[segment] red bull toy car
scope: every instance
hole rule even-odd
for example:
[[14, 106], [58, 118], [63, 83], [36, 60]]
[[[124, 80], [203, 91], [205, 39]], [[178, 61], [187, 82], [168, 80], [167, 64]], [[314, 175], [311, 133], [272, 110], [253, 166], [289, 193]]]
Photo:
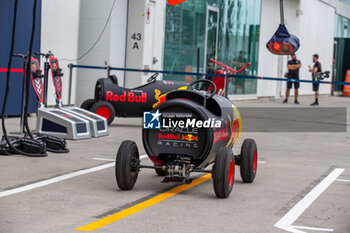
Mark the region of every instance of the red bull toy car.
[[[148, 83], [139, 87], [130, 89], [119, 86], [117, 76], [112, 75], [108, 78], [102, 78], [97, 81], [95, 88], [95, 95], [94, 99], [88, 99], [82, 103], [81, 108], [94, 112], [106, 118], [109, 125], [114, 120], [115, 116], [122, 117], [142, 117], [144, 111], [149, 111], [161, 103], [165, 101], [167, 93], [179, 89], [186, 89], [189, 84], [184, 82], [162, 81], [156, 80], [159, 73], [156, 73], [147, 80]], [[217, 87], [216, 94], [223, 96], [227, 95], [226, 91], [227, 85], [232, 78], [226, 79], [222, 77], [205, 77], [208, 79], [213, 81]], [[211, 62], [223, 67], [225, 70], [219, 70], [215, 73], [219, 75], [240, 73], [241, 72], [251, 65], [251, 62], [238, 71], [230, 67], [212, 59]], [[204, 82], [200, 89], [206, 90], [213, 87], [209, 87]]]
[[158, 73], [156, 73], [147, 80], [148, 83], [139, 87], [130, 89], [119, 86], [118, 81], [116, 76], [112, 75], [108, 78], [102, 78], [97, 81], [95, 88], [95, 95], [94, 99], [88, 99], [82, 103], [81, 108], [94, 112], [106, 118], [110, 125], [116, 116], [121, 117], [142, 117], [144, 111], [149, 111], [154, 108], [159, 104], [165, 101], [166, 93], [181, 88], [187, 88], [188, 83], [182, 82], [162, 81], [156, 80]]
[[[167, 94], [164, 102], [158, 105], [150, 112], [145, 112], [142, 135], [144, 148], [148, 156], [154, 165], [150, 166], [142, 165], [139, 156], [138, 147], [134, 141], [124, 141], [119, 148], [116, 158], [115, 174], [117, 183], [121, 190], [131, 190], [135, 184], [141, 168], [155, 169], [158, 175], [165, 176], [163, 182], [172, 182], [191, 183], [190, 174], [194, 172], [211, 173], [216, 196], [220, 198], [227, 198], [231, 193], [234, 182], [235, 167], [240, 165], [240, 171], [243, 182], [250, 183], [254, 181], [257, 171], [257, 162], [258, 156], [256, 142], [252, 139], [246, 139], [242, 144], [241, 154], [237, 155], [233, 154], [232, 148], [239, 140], [241, 133], [241, 117], [237, 108], [225, 97], [215, 94], [217, 89], [214, 83], [208, 80], [200, 80], [190, 84], [189, 89], [173, 91]], [[211, 85], [211, 93], [190, 89], [200, 81]], [[206, 169], [211, 165], [213, 169]]]

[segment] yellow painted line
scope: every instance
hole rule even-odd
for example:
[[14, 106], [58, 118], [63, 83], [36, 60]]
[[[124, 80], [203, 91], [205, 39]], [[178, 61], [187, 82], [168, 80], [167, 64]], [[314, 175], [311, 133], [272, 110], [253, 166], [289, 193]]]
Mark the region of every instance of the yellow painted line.
[[78, 231], [85, 231], [90, 232], [103, 227], [107, 225], [122, 219], [147, 208], [165, 200], [175, 195], [211, 179], [211, 174], [208, 174], [194, 180], [193, 180], [191, 184], [183, 184], [179, 186], [164, 193], [158, 195], [150, 199], [138, 204], [131, 207], [109, 216], [84, 226], [76, 229]]

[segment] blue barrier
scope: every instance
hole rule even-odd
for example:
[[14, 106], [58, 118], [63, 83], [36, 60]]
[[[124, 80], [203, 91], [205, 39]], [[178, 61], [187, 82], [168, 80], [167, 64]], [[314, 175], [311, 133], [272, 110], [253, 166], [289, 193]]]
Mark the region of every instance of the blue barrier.
[[342, 85], [350, 85], [350, 82], [342, 82], [320, 81], [307, 80], [297, 79], [280, 78], [264, 77], [257, 76], [237, 75], [221, 75], [217, 74], [201, 73], [183, 72], [175, 71], [153, 70], [136, 69], [124, 68], [113, 67], [105, 66], [106, 67], [97, 66], [75, 65], [71, 64], [68, 66], [74, 68], [93, 69], [114, 70], [120, 71], [135, 72], [153, 73], [157, 73], [177, 75], [203, 76], [210, 77], [232, 77], [236, 78], [249, 79], [277, 81], [293, 82], [310, 83], [321, 84]]

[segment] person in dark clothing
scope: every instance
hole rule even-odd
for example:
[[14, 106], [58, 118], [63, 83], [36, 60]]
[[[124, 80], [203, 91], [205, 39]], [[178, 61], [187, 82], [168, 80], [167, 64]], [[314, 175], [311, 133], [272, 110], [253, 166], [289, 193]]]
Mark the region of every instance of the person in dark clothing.
[[[240, 51], [239, 54], [239, 55], [233, 62], [232, 60], [232, 65], [235, 66], [236, 69], [239, 70], [245, 66], [248, 62], [244, 54], [244, 51]], [[234, 78], [236, 79], [232, 79], [232, 81], [234, 84], [235, 85], [234, 94], [237, 94], [239, 87], [242, 91], [242, 94], [245, 94], [245, 82], [246, 80], [242, 78]], [[248, 75], [247, 71], [245, 69], [244, 71], [239, 74], [241, 75]]]
[[[309, 72], [313, 73], [312, 74], [312, 80], [315, 81], [320, 81], [319, 77], [319, 73], [323, 72], [322, 71], [322, 67], [320, 62], [319, 61], [319, 56], [318, 54], [314, 54], [313, 57], [313, 59], [314, 65], [312, 69], [310, 65], [309, 68]], [[313, 90], [315, 93], [315, 102], [310, 105], [313, 106], [319, 105], [318, 98], [319, 100], [319, 83], [313, 83]]]
[[[301, 63], [299, 59], [298, 61], [297, 58], [295, 54], [292, 54], [291, 57], [292, 59], [288, 61], [288, 79], [299, 79], [299, 71], [301, 67]], [[295, 97], [295, 104], [299, 104], [298, 99], [298, 90], [300, 86], [300, 82], [287, 82], [287, 86], [285, 99], [283, 103], [288, 103], [289, 93], [290, 95], [290, 90], [294, 83]]]

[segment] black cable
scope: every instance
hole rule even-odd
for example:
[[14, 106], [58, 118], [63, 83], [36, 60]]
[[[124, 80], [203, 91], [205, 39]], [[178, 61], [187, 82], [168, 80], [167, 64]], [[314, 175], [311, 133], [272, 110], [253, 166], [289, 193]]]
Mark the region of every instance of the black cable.
[[26, 130], [27, 134], [29, 135], [31, 139], [36, 141], [33, 136], [30, 130], [28, 123], [28, 116], [29, 96], [29, 91], [31, 75], [31, 70], [32, 66], [31, 63], [32, 53], [34, 41], [35, 32], [36, 20], [36, 12], [37, 0], [34, 0], [33, 9], [32, 28], [30, 41], [28, 54], [27, 57], [27, 70], [25, 71], [26, 85], [25, 89], [26, 99], [24, 113], [24, 123]]
[[[30, 83], [32, 74], [32, 65], [31, 61], [32, 57], [32, 53], [34, 42], [36, 23], [37, 0], [34, 0], [33, 10], [32, 27], [29, 48], [28, 53], [26, 59], [26, 63], [28, 64], [26, 67], [25, 76], [26, 82], [25, 93], [26, 97], [24, 115], [24, 123], [26, 132], [26, 136], [28, 135], [32, 141], [36, 142], [38, 145], [43, 144], [43, 142], [39, 139], [35, 138], [31, 132], [28, 121], [29, 96]], [[51, 152], [58, 153], [67, 153], [70, 151], [66, 149], [60, 150], [58, 150], [50, 148], [46, 148], [46, 150]], [[52, 55], [50, 51], [48, 54], [44, 54], [47, 59], [49, 57]], [[45, 141], [45, 136], [40, 138], [43, 139], [41, 140]], [[45, 152], [42, 156], [46, 156]], [[43, 55], [43, 54], [39, 54], [39, 55]], [[49, 136], [46, 138], [50, 138]]]
[[7, 104], [8, 95], [9, 95], [10, 84], [10, 80], [12, 61], [12, 55], [14, 51], [14, 47], [15, 43], [14, 44], [15, 36], [15, 32], [17, 17], [16, 18], [17, 12], [18, 0], [15, 0], [14, 9], [13, 25], [12, 32], [12, 41], [10, 50], [10, 54], [8, 63], [7, 72], [6, 84], [5, 91], [3, 106], [1, 114], [2, 122], [2, 128], [4, 137], [6, 141], [10, 148], [16, 151], [16, 149], [11, 143], [8, 138], [6, 129], [5, 124], [5, 112]]
[[97, 44], [101, 38], [107, 26], [112, 14], [114, 6], [115, 6], [116, 0], [114, 0], [113, 4], [112, 5], [111, 9], [109, 13], [109, 15], [103, 28], [95, 43], [94, 43], [90, 49], [89, 49], [79, 57], [76, 59], [61, 59], [58, 61], [71, 61], [69, 62], [77, 61], [81, 60], [83, 58], [91, 52], [92, 50]]
[[43, 154], [27, 153], [22, 151], [15, 148], [11, 142], [8, 137], [6, 128], [5, 123], [5, 113], [10, 87], [10, 78], [11, 74], [12, 60], [14, 51], [16, 30], [17, 16], [18, 4], [18, 0], [15, 0], [14, 7], [14, 12], [13, 23], [12, 32], [11, 45], [9, 58], [7, 70], [6, 86], [3, 106], [1, 114], [2, 120], [2, 129], [5, 140], [8, 145], [12, 151], [16, 152], [17, 154], [21, 154], [26, 156], [35, 157], [42, 157], [46, 155], [47, 154]]

